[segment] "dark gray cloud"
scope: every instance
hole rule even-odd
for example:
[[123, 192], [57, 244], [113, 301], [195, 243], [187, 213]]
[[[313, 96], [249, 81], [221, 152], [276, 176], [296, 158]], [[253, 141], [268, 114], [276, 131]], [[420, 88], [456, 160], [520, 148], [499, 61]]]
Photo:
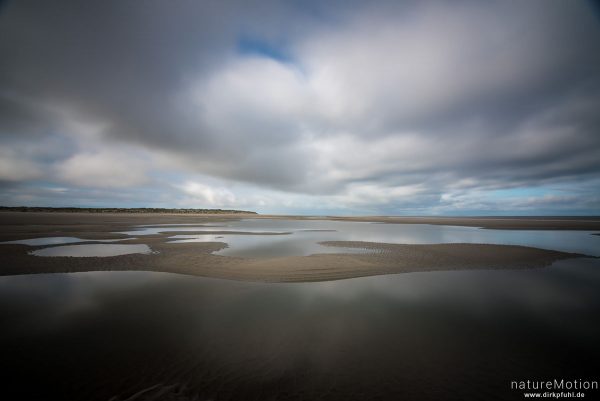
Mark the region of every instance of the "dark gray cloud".
[[[143, 7], [131, 2], [110, 1], [87, 4], [65, 1], [53, 4], [33, 2], [10, 2], [3, 12], [0, 32], [2, 53], [7, 55], [0, 70], [5, 102], [11, 105], [3, 122], [10, 125], [2, 134], [35, 135], [40, 129], [49, 129], [48, 108], [71, 113], [105, 125], [102, 135], [108, 140], [122, 141], [185, 154], [194, 159], [204, 158], [206, 163], [199, 163], [199, 169], [209, 168], [208, 172], [228, 177], [244, 179], [251, 177], [257, 182], [279, 179], [281, 184], [295, 176], [279, 168], [253, 172], [247, 169], [262, 170], [262, 148], [278, 145], [280, 135], [270, 132], [281, 128], [273, 125], [256, 128], [242, 120], [251, 116], [230, 116], [226, 118], [240, 120], [236, 133], [209, 126], [194, 116], [202, 111], [181, 103], [188, 100], [179, 96], [204, 75], [208, 74], [236, 55], [237, 40], [244, 35], [261, 35], [268, 39], [284, 27], [284, 21], [290, 18], [290, 7], [284, 3], [263, 1], [255, 2], [146, 2]], [[220, 160], [234, 157], [240, 164], [238, 169]], [[233, 141], [239, 145], [232, 148], [229, 141]], [[280, 149], [293, 155], [294, 150]], [[256, 152], [252, 145], [260, 145]], [[296, 158], [287, 157], [289, 163]]]
[[[211, 1], [149, 1], [142, 5], [127, 1], [80, 2], [63, 0], [58, 2], [16, 1], [5, 4], [0, 13], [0, 50], [4, 56], [0, 65], [0, 180], [11, 185], [4, 202], [16, 202], [22, 194], [32, 200], [50, 199], [33, 190], [36, 182], [88, 193], [96, 188], [136, 188], [141, 191], [172, 191], [171, 203], [178, 192], [200, 199], [261, 206], [272, 197], [297, 209], [299, 204], [328, 202], [350, 208], [373, 207], [382, 210], [436, 210], [457, 199], [465, 206], [464, 194], [516, 188], [588, 186], [600, 177], [600, 52], [600, 22], [590, 3], [583, 1], [475, 2], [379, 2]], [[112, 194], [109, 198], [119, 203], [137, 203]], [[50, 192], [52, 199], [60, 199], [62, 192]]]

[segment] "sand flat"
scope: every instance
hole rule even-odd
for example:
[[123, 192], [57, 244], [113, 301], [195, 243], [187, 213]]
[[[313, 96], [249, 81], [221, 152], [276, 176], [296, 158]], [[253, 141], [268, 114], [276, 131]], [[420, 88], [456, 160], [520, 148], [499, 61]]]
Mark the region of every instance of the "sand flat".
[[[149, 255], [137, 254], [108, 257], [38, 257], [27, 254], [31, 247], [13, 244], [0, 246], [0, 275], [111, 270], [144, 270], [252, 281], [285, 282], [321, 281], [375, 275], [422, 271], [482, 269], [516, 269], [544, 267], [558, 260], [579, 257], [585, 255], [520, 246], [480, 244], [440, 244], [416, 245], [347, 241], [325, 242], [326, 246], [340, 247], [340, 253], [260, 259], [221, 256], [211, 254], [227, 245], [218, 242], [196, 243], [167, 243], [168, 234], [162, 233], [141, 238], [133, 238], [119, 242], [125, 244], [147, 244], [158, 253]], [[45, 213], [0, 213], [0, 239], [5, 241], [26, 238], [69, 235], [84, 238], [122, 238], [127, 237], [113, 232], [131, 229], [134, 225], [151, 224], [212, 223], [238, 219], [243, 216], [203, 215], [153, 215]], [[406, 219], [427, 224], [456, 224], [472, 225], [482, 219], [382, 218], [347, 218], [353, 221], [402, 222]], [[597, 222], [593, 219], [559, 219], [551, 225], [561, 224], [563, 228], [595, 229]], [[503, 224], [532, 229], [546, 221], [537, 219], [502, 219]], [[359, 248], [368, 250], [363, 254], [343, 254], [344, 248]]]

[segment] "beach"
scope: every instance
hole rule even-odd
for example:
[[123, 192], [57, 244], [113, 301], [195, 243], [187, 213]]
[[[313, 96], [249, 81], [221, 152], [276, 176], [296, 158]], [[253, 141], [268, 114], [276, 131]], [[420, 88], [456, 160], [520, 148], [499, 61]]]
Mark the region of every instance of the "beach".
[[[77, 237], [91, 240], [122, 239], [118, 244], [146, 244], [154, 251], [150, 254], [133, 254], [105, 257], [41, 257], [28, 254], [34, 247], [16, 244], [3, 244], [0, 248], [0, 274], [4, 275], [98, 271], [151, 271], [259, 282], [299, 282], [322, 281], [388, 274], [427, 271], [486, 269], [514, 269], [541, 268], [559, 260], [586, 256], [581, 254], [522, 246], [508, 245], [456, 243], [452, 244], [395, 244], [360, 241], [331, 241], [321, 244], [328, 247], [339, 247], [340, 253], [334, 253], [268, 258], [250, 258], [223, 256], [212, 254], [227, 246], [224, 242], [176, 243], [168, 241], [169, 237], [178, 234], [176, 230], [138, 237], [118, 233], [142, 225], [165, 225], [221, 223], [244, 219], [307, 219], [307, 217], [239, 215], [98, 214], [84, 213], [0, 213], [0, 242], [45, 237]], [[378, 217], [344, 218], [336, 217], [322, 219], [340, 221], [366, 221], [378, 223], [425, 224], [526, 230], [541, 229], [600, 230], [600, 221], [596, 219], [540, 218], [430, 218]], [[208, 233], [217, 235], [223, 233], [216, 227]], [[359, 249], [361, 253], [346, 253], [348, 249]], [[239, 235], [256, 235], [250, 232]]]
[[[518, 399], [523, 393], [510, 389], [510, 381], [531, 377], [563, 377], [567, 366], [570, 377], [592, 379], [600, 352], [597, 342], [600, 304], [598, 250], [594, 219], [555, 219], [564, 227], [581, 227], [582, 231], [538, 229], [547, 219], [502, 219], [502, 223], [522, 230], [475, 229], [490, 219], [452, 219], [453, 226], [444, 225], [448, 219], [363, 217], [358, 219], [281, 216], [58, 213], [0, 213], [0, 241], [27, 241], [0, 244], [0, 306], [2, 354], [9, 363], [1, 370], [5, 392], [17, 399], [117, 401], [182, 400], [361, 400]], [[115, 247], [143, 252], [106, 256], [37, 256], [30, 253], [41, 252], [108, 249]]]

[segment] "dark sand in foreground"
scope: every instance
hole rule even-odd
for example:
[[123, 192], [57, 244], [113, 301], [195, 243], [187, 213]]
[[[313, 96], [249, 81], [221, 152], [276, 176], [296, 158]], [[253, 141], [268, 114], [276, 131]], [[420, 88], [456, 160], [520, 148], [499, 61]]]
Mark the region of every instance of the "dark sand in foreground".
[[[544, 267], [558, 260], [584, 256], [576, 254], [518, 246], [479, 244], [402, 245], [361, 242], [328, 242], [323, 245], [367, 249], [367, 254], [322, 254], [306, 256], [260, 259], [241, 258], [215, 255], [210, 253], [227, 246], [223, 243], [167, 243], [166, 238], [174, 233], [171, 232], [118, 242], [122, 244], [144, 243], [159, 253], [146, 255], [137, 254], [108, 257], [38, 257], [27, 254], [34, 246], [0, 244], [0, 275], [28, 274], [109, 270], [138, 270], [168, 272], [210, 277], [255, 281], [286, 282], [321, 281], [375, 275], [421, 271], [481, 269], [515, 269]], [[242, 218], [263, 218], [252, 215], [245, 216], [203, 215], [150, 215], [54, 213], [0, 213], [0, 241], [56, 236], [69, 236], [91, 239], [126, 238], [127, 236], [112, 232], [131, 230], [132, 226], [146, 224], [170, 224], [219, 222]], [[475, 226], [490, 228], [549, 229], [569, 229], [600, 230], [600, 221], [593, 219], [556, 219], [406, 218], [347, 218], [347, 220]]]

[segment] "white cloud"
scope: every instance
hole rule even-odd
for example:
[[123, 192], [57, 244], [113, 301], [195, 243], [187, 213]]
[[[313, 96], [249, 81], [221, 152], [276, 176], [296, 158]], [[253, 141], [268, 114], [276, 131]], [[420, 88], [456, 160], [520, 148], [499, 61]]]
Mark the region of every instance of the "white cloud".
[[21, 155], [11, 149], [5, 148], [0, 148], [0, 181], [4, 180], [9, 181], [14, 181], [16, 182], [37, 179], [44, 175], [42, 169], [36, 162]]
[[468, 104], [478, 107], [477, 100], [488, 101], [491, 96], [521, 93], [537, 86], [550, 84], [566, 70], [570, 69], [574, 53], [592, 50], [584, 46], [575, 51], [572, 47], [556, 47], [556, 41], [567, 41], [581, 34], [565, 21], [566, 16], [593, 23], [583, 10], [561, 7], [555, 3], [545, 8], [541, 19], [539, 5], [533, 2], [520, 4], [516, 13], [513, 5], [497, 2], [478, 7], [438, 2], [423, 2], [407, 10], [383, 6], [355, 14], [345, 25], [317, 31], [299, 43], [299, 60], [306, 70], [319, 107], [331, 122], [346, 128], [385, 129], [398, 123], [428, 120]]
[[207, 207], [216, 207], [218, 208], [236, 206], [236, 196], [229, 190], [222, 187], [212, 187], [202, 183], [189, 181], [180, 186], [179, 189], [191, 197], [183, 201], [188, 204], [196, 204], [198, 208]]
[[143, 161], [135, 158], [127, 152], [114, 150], [107, 151], [78, 153], [58, 164], [55, 168], [56, 177], [60, 180], [64, 182], [79, 186], [88, 187], [111, 188], [124, 188], [141, 185], [149, 181], [146, 172], [147, 167]]

